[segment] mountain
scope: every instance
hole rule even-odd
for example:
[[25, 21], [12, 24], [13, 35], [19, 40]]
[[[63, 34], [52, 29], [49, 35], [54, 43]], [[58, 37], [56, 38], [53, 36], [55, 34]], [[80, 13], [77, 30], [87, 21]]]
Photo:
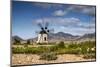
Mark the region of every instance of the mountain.
[[21, 37], [17, 36], [12, 36], [12, 41], [19, 40], [17, 41], [22, 41], [23, 39]]
[[53, 33], [49, 34], [48, 40], [49, 38], [50, 42], [52, 40], [53, 41], [57, 40], [55, 41], [59, 41], [63, 40], [64, 41], [69, 40], [73, 40], [77, 38], [78, 37], [80, 36], [75, 36], [71, 34], [62, 32], [57, 32], [59, 33]]
[[[81, 36], [77, 36], [67, 33], [61, 32], [57, 32], [59, 33], [50, 33], [48, 37], [49, 42], [53, 42], [62, 41], [67, 41], [80, 40], [84, 40], [89, 39], [90, 40], [95, 39], [95, 35], [97, 35], [95, 33], [91, 33], [85, 34]], [[22, 41], [24, 40], [20, 37], [18, 36], [13, 36], [12, 38], [13, 42], [15, 39]], [[36, 42], [37, 41], [37, 37], [33, 38], [27, 39], [28, 40]]]
[[90, 34], [85, 34], [78, 39], [78, 40], [89, 39], [95, 39], [96, 35], [96, 33], [88, 33]]
[[[91, 33], [85, 34], [81, 36], [77, 36], [67, 33], [61, 32], [57, 32], [59, 33], [50, 33], [48, 37], [49, 42], [53, 42], [62, 41], [67, 41], [80, 40], [88, 40], [86, 39], [91, 40], [95, 39], [95, 33]], [[37, 36], [36, 38], [33, 38], [34, 43], [37, 39]]]

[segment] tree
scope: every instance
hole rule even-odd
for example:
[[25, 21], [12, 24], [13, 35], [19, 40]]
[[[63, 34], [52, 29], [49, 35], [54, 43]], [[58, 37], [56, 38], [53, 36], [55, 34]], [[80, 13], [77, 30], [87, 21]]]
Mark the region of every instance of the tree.
[[60, 42], [59, 42], [58, 46], [61, 48], [65, 48], [65, 45], [63, 41], [62, 41]]
[[29, 39], [28, 41], [27, 39], [27, 44], [31, 44]]
[[14, 39], [14, 44], [20, 44], [20, 40]]

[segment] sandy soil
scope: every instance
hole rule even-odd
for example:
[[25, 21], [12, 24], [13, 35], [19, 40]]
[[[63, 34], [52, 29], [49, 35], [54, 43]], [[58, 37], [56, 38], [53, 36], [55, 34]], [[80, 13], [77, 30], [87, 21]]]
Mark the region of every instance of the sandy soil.
[[80, 55], [81, 56], [77, 55], [69, 54], [58, 55], [58, 59], [57, 60], [49, 61], [43, 60], [39, 60], [39, 56], [35, 54], [13, 54], [12, 59], [12, 65], [21, 65], [34, 64], [40, 64], [53, 63], [58, 63], [67, 62], [71, 62], [84, 61], [93, 61], [96, 59], [87, 59], [81, 58], [84, 56]]

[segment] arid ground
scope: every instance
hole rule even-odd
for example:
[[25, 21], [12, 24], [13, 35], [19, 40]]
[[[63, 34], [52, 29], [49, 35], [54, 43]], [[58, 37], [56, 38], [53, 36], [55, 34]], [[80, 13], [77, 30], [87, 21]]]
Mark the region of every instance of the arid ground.
[[85, 59], [84, 60], [83, 55], [79, 55], [69, 54], [58, 55], [57, 57], [59, 58], [56, 60], [49, 61], [43, 60], [39, 60], [39, 56], [35, 54], [13, 54], [12, 59], [13, 62], [11, 63], [14, 65], [21, 65], [34, 64], [41, 64], [52, 63], [56, 63], [69, 62], [73, 62], [86, 61], [95, 61], [95, 59]]

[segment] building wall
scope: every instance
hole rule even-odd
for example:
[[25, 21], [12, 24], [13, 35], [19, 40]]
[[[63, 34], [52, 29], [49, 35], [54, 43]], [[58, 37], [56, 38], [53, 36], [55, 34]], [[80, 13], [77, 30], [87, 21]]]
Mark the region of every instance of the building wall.
[[23, 41], [25, 40], [21, 41], [21, 44], [23, 44], [27, 43], [27, 41]]
[[48, 42], [47, 38], [47, 34], [38, 34], [38, 38], [37, 43], [47, 43]]

